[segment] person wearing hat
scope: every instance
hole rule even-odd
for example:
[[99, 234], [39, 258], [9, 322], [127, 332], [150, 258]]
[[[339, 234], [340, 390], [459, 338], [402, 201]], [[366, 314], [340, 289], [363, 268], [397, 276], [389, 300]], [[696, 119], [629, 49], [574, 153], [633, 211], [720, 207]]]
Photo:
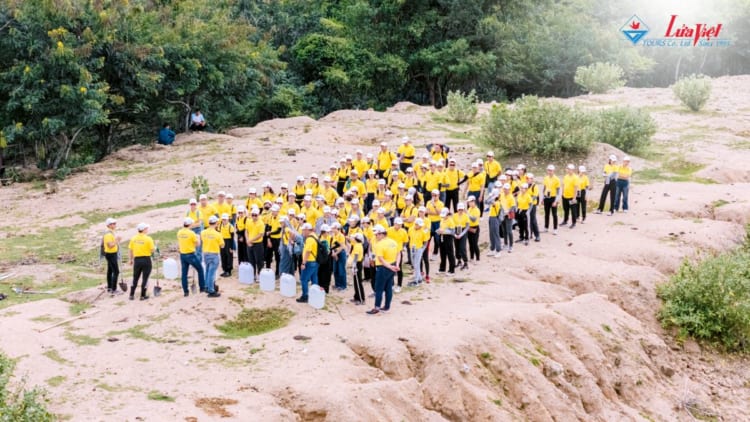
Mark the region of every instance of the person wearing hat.
[[470, 222], [469, 216], [466, 210], [465, 203], [461, 202], [457, 206], [457, 212], [453, 215], [453, 219], [455, 227], [454, 241], [455, 253], [457, 260], [457, 266], [462, 270], [468, 269], [467, 238]]
[[445, 166], [442, 160], [437, 162], [436, 163], [436, 172], [439, 176], [440, 183], [439, 184], [440, 195], [440, 199], [444, 204], [446, 200], [446, 189], [447, 183], [446, 185], [445, 180], [446, 174], [445, 176], [446, 169], [445, 171]]
[[307, 189], [304, 176], [298, 176], [295, 184], [290, 191], [295, 194], [295, 200], [298, 206], [302, 205], [303, 198], [305, 197]]
[[474, 196], [469, 196], [467, 202], [467, 212], [469, 219], [469, 227], [467, 235], [469, 251], [469, 260], [474, 259], [478, 262], [480, 259], [479, 238], [480, 232], [480, 223], [482, 212], [482, 210], [478, 207], [477, 202]]
[[365, 198], [367, 190], [365, 183], [360, 180], [360, 173], [355, 169], [350, 170], [349, 180], [345, 184], [345, 189], [353, 192], [353, 197], [357, 197], [362, 202]]
[[396, 264], [399, 268], [397, 272], [397, 285], [395, 289], [396, 294], [401, 292], [403, 280], [403, 271], [401, 266], [403, 257], [402, 251], [404, 247], [408, 242], [408, 233], [403, 227], [403, 220], [400, 218], [395, 218], [393, 226], [386, 229], [387, 237], [395, 241], [398, 246]]
[[224, 244], [220, 250], [220, 257], [222, 270], [221, 277], [230, 277], [233, 269], [233, 257], [234, 241], [235, 227], [231, 223], [229, 214], [223, 213], [216, 229], [221, 234]]
[[326, 205], [330, 206], [334, 206], [336, 200], [340, 197], [338, 193], [333, 185], [333, 179], [329, 176], [325, 176], [323, 180], [324, 180], [324, 185], [321, 192], [324, 198]]
[[580, 223], [584, 224], [586, 218], [587, 208], [587, 190], [591, 190], [590, 180], [587, 174], [587, 170], [585, 166], [582, 165], [578, 167], [579, 191], [579, 195], [576, 199], [577, 204], [579, 209], [578, 214], [580, 218]]
[[254, 207], [260, 209], [263, 207], [264, 200], [258, 197], [256, 188], [248, 188], [248, 196], [245, 201], [245, 206], [246, 210], [250, 210]]
[[439, 164], [441, 163], [445, 167], [448, 163], [449, 155], [449, 148], [445, 145], [436, 143], [434, 144], [428, 144], [425, 146], [427, 150], [430, 153], [431, 159]]
[[287, 201], [289, 192], [288, 187], [288, 183], [281, 183], [279, 187], [280, 189], [279, 194], [278, 192], [277, 199], [282, 199], [282, 203]]
[[201, 242], [203, 249], [203, 258], [205, 266], [205, 290], [208, 294], [208, 297], [219, 297], [220, 295], [215, 284], [216, 275], [220, 262], [220, 254], [222, 249], [225, 245], [222, 235], [216, 229], [219, 218], [215, 216], [211, 216], [208, 220], [209, 224], [207, 228], [201, 232]]
[[119, 266], [119, 244], [121, 240], [120, 236], [115, 234], [117, 222], [114, 218], [107, 218], [105, 222], [107, 229], [102, 238], [101, 247], [102, 252], [107, 264], [107, 271], [106, 275], [107, 285], [107, 292], [110, 294], [114, 294], [118, 292], [117, 285], [117, 281], [120, 273]]
[[444, 207], [443, 202], [439, 199], [440, 195], [440, 191], [436, 189], [431, 192], [431, 199], [425, 205], [427, 217], [428, 216], [430, 223], [431, 238], [434, 239], [433, 252], [433, 257], [439, 253], [440, 249], [440, 237], [437, 231], [439, 230], [441, 219], [441, 211]]
[[355, 152], [355, 156], [352, 162], [352, 167], [358, 171], [358, 174], [364, 177], [367, 173], [367, 171], [371, 168], [368, 164], [364, 157], [362, 150], [358, 150]]
[[522, 183], [516, 196], [517, 209], [516, 218], [519, 231], [519, 241], [523, 241], [526, 246], [529, 242], [529, 233], [528, 212], [531, 206], [532, 198], [530, 193], [528, 190], [528, 183]]
[[481, 213], [484, 206], [484, 189], [486, 185], [486, 174], [483, 170], [478, 162], [476, 162], [471, 165], [471, 170], [468, 176], [467, 197], [474, 197], [478, 207]]
[[263, 191], [261, 197], [261, 201], [265, 201], [267, 200], [273, 203], [277, 197], [277, 194], [275, 193], [271, 183], [272, 182], [266, 181], [262, 184], [262, 187]]
[[424, 220], [421, 218], [416, 218], [412, 226], [408, 231], [408, 245], [414, 272], [414, 280], [407, 285], [413, 287], [421, 284], [424, 280], [421, 269], [421, 264], [423, 260], [423, 255], [426, 247], [430, 239], [430, 233], [424, 226]]
[[448, 264], [448, 274], [455, 274], [456, 261], [454, 247], [455, 224], [449, 208], [443, 208], [440, 213], [440, 219], [437, 233], [440, 237], [439, 245], [440, 251], [440, 261], [438, 273], [445, 273], [446, 269], [446, 264]]
[[194, 197], [189, 200], [189, 207], [185, 215], [186, 218], [190, 218], [194, 221], [190, 228], [198, 235], [199, 235], [203, 227], [203, 223], [201, 217], [201, 212], [198, 208], [198, 202]]
[[550, 215], [553, 221], [553, 234], [557, 234], [558, 221], [557, 210], [558, 205], [557, 198], [559, 198], [561, 193], [561, 183], [559, 178], [555, 174], [555, 166], [551, 164], [547, 166], [547, 173], [543, 180], [543, 200], [545, 215], [545, 232], [547, 232], [549, 228]]
[[246, 241], [248, 246], [248, 259], [253, 268], [255, 276], [257, 277], [264, 266], [264, 246], [263, 242], [266, 231], [266, 225], [260, 217], [260, 210], [257, 208], [252, 208], [250, 212], [250, 219], [246, 221], [245, 232]]
[[416, 153], [416, 148], [412, 145], [408, 136], [404, 136], [402, 139], [401, 144], [397, 150], [397, 155], [400, 165], [400, 171], [405, 172], [407, 168], [411, 166], [414, 160]]
[[408, 166], [405, 172], [405, 176], [403, 179], [404, 187], [408, 190], [412, 188], [417, 189], [420, 183], [418, 178], [413, 168]]
[[199, 202], [198, 209], [199, 213], [199, 218], [202, 224], [201, 230], [209, 226], [209, 220], [211, 216], [216, 216], [218, 219], [218, 214], [216, 209], [212, 205], [208, 203], [208, 198], [206, 194], [201, 194], [199, 197]]
[[459, 192], [460, 186], [468, 180], [467, 174], [461, 170], [457, 168], [457, 163], [455, 158], [449, 159], [448, 169], [444, 171], [443, 186], [445, 189], [445, 207], [453, 209], [453, 213], [457, 211], [457, 205], [459, 201]]
[[[237, 206], [233, 203], [234, 197], [232, 193], [226, 193], [226, 203], [225, 212], [229, 215], [231, 224], [235, 224], [237, 213]], [[236, 244], [235, 247], [236, 250]]]
[[305, 223], [301, 225], [300, 230], [303, 237], [303, 248], [300, 267], [301, 271], [300, 277], [300, 281], [302, 292], [300, 297], [295, 300], [299, 303], [308, 303], [309, 282], [318, 286], [318, 265], [317, 261], [318, 241], [311, 224]]
[[486, 155], [486, 160], [483, 165], [486, 174], [486, 178], [485, 187], [488, 192], [493, 190], [497, 181], [499, 175], [502, 174], [502, 167], [500, 163], [494, 159], [494, 151], [489, 151]]
[[429, 255], [430, 247], [435, 248], [433, 240], [436, 237], [431, 234], [431, 223], [427, 214], [427, 208], [421, 205], [418, 209], [418, 213], [417, 217], [423, 220], [424, 228], [430, 235], [424, 246], [421, 263], [416, 263], [424, 267], [424, 271], [421, 271], [424, 276], [425, 282], [429, 284], [430, 280], [429, 274], [430, 272], [430, 265], [429, 263], [431, 258]]
[[616, 155], [610, 155], [607, 162], [603, 168], [603, 176], [604, 178], [602, 190], [598, 207], [596, 213], [601, 214], [604, 210], [605, 205], [608, 195], [609, 197], [609, 207], [610, 215], [612, 215], [614, 208], [614, 201], [616, 188], [617, 170], [618, 170], [617, 159]]
[[490, 250], [486, 256], [492, 257], [496, 256], [499, 257], [502, 249], [502, 245], [500, 237], [500, 227], [503, 216], [502, 213], [502, 205], [500, 199], [500, 190], [494, 187], [489, 196], [488, 201], [491, 201], [488, 213], [488, 225], [490, 245]]
[[318, 285], [325, 290], [329, 294], [331, 281], [334, 269], [334, 264], [332, 256], [332, 246], [333, 242], [332, 227], [328, 225], [322, 225], [318, 240], [325, 250], [326, 258], [322, 263], [319, 259], [318, 274]]
[[129, 240], [129, 260], [131, 265], [133, 265], [133, 279], [130, 291], [129, 299], [134, 301], [134, 296], [139, 280], [142, 275], [141, 292], [141, 300], [148, 300], [147, 290], [149, 277], [152, 270], [152, 256], [156, 249], [154, 241], [148, 234], [149, 225], [145, 223], [139, 223], [137, 226], [138, 233]]
[[335, 289], [339, 291], [343, 291], [347, 289], [347, 250], [346, 237], [342, 231], [342, 226], [339, 222], [335, 222], [331, 225], [330, 242], [329, 240], [332, 268], [334, 279]]
[[368, 169], [367, 172], [365, 182], [364, 181], [366, 197], [365, 195], [364, 209], [363, 210], [365, 214], [369, 214], [372, 208], [372, 202], [376, 199], [376, 195], [378, 191], [378, 185], [379, 180], [376, 175], [376, 171], [373, 169]]
[[[630, 167], [630, 157], [626, 156], [623, 159], [623, 163], [617, 169], [615, 198], [614, 207], [615, 212], [619, 211], [621, 202], [622, 200], [622, 209], [624, 213], [627, 213], [629, 208], [628, 204], [629, 184], [632, 174], [632, 167]], [[613, 214], [611, 210], [609, 214]]]
[[[373, 230], [375, 237], [374, 253], [375, 259], [375, 306], [366, 313], [373, 315], [382, 312], [386, 312], [390, 310], [393, 294], [393, 283], [395, 274], [400, 270], [397, 262], [398, 246], [394, 240], [387, 237], [386, 229], [380, 225], [376, 225]], [[384, 292], [385, 294], [385, 306], [381, 307]]]
[[578, 205], [575, 199], [579, 196], [580, 186], [580, 182], [578, 177], [575, 172], [575, 165], [571, 164], [568, 164], [562, 184], [562, 199], [564, 214], [562, 226], [567, 226], [569, 215], [572, 220], [570, 227], [572, 230], [576, 225], [578, 214]]
[[345, 158], [342, 158], [339, 162], [336, 172], [336, 178], [334, 179], [336, 182], [336, 187], [337, 193], [342, 197], [345, 191], [345, 186], [349, 176], [352, 169], [347, 166]]
[[383, 177], [387, 182], [389, 189], [395, 183], [401, 182], [404, 176], [403, 173], [399, 171], [400, 165], [398, 160], [391, 161], [391, 167], [384, 172]]
[[531, 172], [526, 174], [529, 195], [531, 198], [531, 202], [529, 210], [527, 213], [530, 234], [534, 237], [535, 242], [540, 242], [540, 237], [539, 228], [537, 218], [537, 208], [539, 201], [539, 189], [538, 185], [535, 181], [535, 176]]
[[509, 183], [505, 183], [500, 194], [499, 199], [503, 217], [501, 220], [501, 236], [504, 240], [504, 244], [508, 247], [508, 252], [511, 253], [512, 251], [514, 241], [513, 228], [513, 224], [515, 220], [517, 208], [516, 198], [514, 196], [511, 190], [511, 186]]
[[354, 295], [351, 302], [357, 305], [364, 305], [366, 296], [364, 292], [363, 281], [364, 244], [365, 240], [364, 235], [360, 232], [350, 236], [351, 246], [347, 265], [352, 271], [352, 282], [354, 289]]
[[198, 275], [199, 286], [201, 291], [205, 291], [205, 280], [203, 268], [199, 256], [195, 253], [200, 244], [200, 237], [193, 231], [190, 228], [194, 221], [191, 217], [186, 217], [183, 222], [183, 227], [177, 233], [178, 247], [180, 255], [181, 269], [181, 283], [183, 291], [185, 297], [189, 296], [188, 283], [188, 274], [190, 267], [194, 268]]
[[390, 167], [393, 161], [397, 160], [397, 156], [393, 152], [389, 151], [386, 143], [382, 142], [380, 145], [380, 149], [377, 155], [376, 162], [376, 170], [378, 178], [384, 178], [384, 174]]
[[231, 220], [231, 207], [226, 201], [226, 193], [223, 191], [219, 191], [217, 194], [217, 199], [212, 205], [216, 212], [217, 216], [221, 218], [221, 215], [225, 213], [229, 215]]
[[263, 221], [265, 225], [264, 256], [265, 268], [270, 269], [272, 261], [275, 262], [275, 275], [277, 279], [280, 275], [280, 255], [281, 233], [282, 231], [279, 212], [281, 208], [277, 205], [272, 205], [268, 213], [264, 216]]
[[317, 173], [313, 173], [310, 177], [309, 181], [306, 185], [306, 192], [308, 191], [312, 191], [309, 195], [316, 196], [321, 192], [322, 188], [322, 187], [319, 182], [319, 178]]
[[286, 213], [290, 210], [293, 210], [296, 215], [300, 214], [300, 207], [297, 203], [296, 198], [296, 194], [292, 192], [288, 192], [287, 197], [287, 201], [282, 207], [280, 212]]
[[247, 242], [246, 233], [247, 219], [248, 221], [247, 211], [244, 207], [240, 206], [237, 211], [238, 215], [235, 223], [237, 247], [238, 265], [239, 265], [245, 262], [249, 262], [248, 246]]

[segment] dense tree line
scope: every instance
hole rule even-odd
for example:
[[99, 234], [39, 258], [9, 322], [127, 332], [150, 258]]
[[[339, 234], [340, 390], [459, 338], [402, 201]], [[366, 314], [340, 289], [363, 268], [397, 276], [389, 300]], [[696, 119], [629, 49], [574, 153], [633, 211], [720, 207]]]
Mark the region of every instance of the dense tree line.
[[576, 67], [602, 61], [620, 64], [631, 86], [669, 85], [677, 75], [695, 72], [716, 75], [747, 72], [750, 61], [750, 0], [726, 0], [736, 45], [733, 49], [635, 49], [623, 39], [618, 29], [631, 13], [630, 6], [602, 0], [533, 1], [495, 0], [31, 0], [0, 0], [0, 151], [13, 160], [46, 168], [72, 167], [97, 160], [121, 146], [151, 140], [160, 122], [170, 122], [178, 131], [185, 128], [188, 112], [200, 106], [215, 129], [252, 124], [264, 119], [302, 114], [321, 115], [340, 108], [383, 108], [402, 100], [442, 107], [450, 90], [475, 90], [480, 100], [501, 100], [525, 94], [568, 96], [581, 93], [573, 81]]

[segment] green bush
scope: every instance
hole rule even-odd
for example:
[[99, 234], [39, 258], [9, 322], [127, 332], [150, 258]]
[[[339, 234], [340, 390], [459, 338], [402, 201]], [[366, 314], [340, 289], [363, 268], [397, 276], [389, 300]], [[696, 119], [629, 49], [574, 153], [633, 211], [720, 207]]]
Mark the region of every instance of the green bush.
[[191, 188], [193, 189], [194, 194], [194, 198], [199, 199], [200, 195], [205, 194], [209, 192], [209, 186], [208, 181], [205, 177], [201, 176], [195, 176], [192, 180], [191, 184]]
[[690, 75], [690, 76], [682, 78], [676, 83], [672, 87], [674, 95], [680, 100], [682, 104], [694, 111], [698, 111], [703, 107], [710, 97], [711, 93], [711, 78], [701, 75]]
[[478, 99], [475, 90], [471, 90], [467, 95], [457, 90], [455, 91], [449, 91], [447, 98], [447, 113], [450, 120], [459, 123], [471, 123], [475, 120], [478, 110], [477, 103]]
[[747, 241], [744, 247], [734, 251], [713, 256], [696, 263], [685, 261], [677, 273], [666, 283], [659, 286], [658, 295], [664, 302], [659, 314], [659, 318], [665, 327], [678, 327], [680, 339], [689, 336], [723, 347], [726, 351], [745, 352], [750, 351], [750, 242]]
[[626, 81], [623, 78], [624, 73], [622, 68], [615, 64], [598, 62], [588, 66], [581, 66], [576, 69], [574, 80], [586, 92], [597, 94], [605, 93], [611, 90], [624, 86]]
[[542, 158], [550, 158], [563, 154], [580, 154], [588, 152], [595, 138], [596, 130], [593, 124], [595, 120], [592, 115], [576, 107], [570, 107], [557, 102], [541, 101], [535, 96], [525, 96], [516, 100], [512, 107], [506, 104], [494, 105], [482, 124], [482, 139], [494, 148], [501, 150], [503, 154], [518, 155], [530, 154]]
[[4, 355], [0, 354], [0, 422], [50, 422], [54, 420], [53, 415], [47, 411], [43, 401], [42, 393], [38, 390], [24, 391], [20, 389], [11, 390], [10, 385], [10, 380], [14, 367], [14, 362]]
[[624, 151], [631, 153], [644, 150], [651, 142], [651, 138], [656, 132], [656, 123], [647, 111], [640, 109], [629, 107], [616, 107], [607, 109], [598, 112], [597, 125], [597, 140], [611, 145]]

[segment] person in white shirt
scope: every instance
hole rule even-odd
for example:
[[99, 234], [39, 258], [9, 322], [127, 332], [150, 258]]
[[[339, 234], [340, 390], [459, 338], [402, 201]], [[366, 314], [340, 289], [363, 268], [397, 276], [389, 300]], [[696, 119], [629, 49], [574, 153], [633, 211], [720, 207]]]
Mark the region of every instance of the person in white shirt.
[[200, 109], [196, 109], [196, 111], [191, 114], [190, 125], [189, 129], [193, 131], [201, 131], [205, 130], [206, 126], [206, 121], [203, 114], [202, 114]]

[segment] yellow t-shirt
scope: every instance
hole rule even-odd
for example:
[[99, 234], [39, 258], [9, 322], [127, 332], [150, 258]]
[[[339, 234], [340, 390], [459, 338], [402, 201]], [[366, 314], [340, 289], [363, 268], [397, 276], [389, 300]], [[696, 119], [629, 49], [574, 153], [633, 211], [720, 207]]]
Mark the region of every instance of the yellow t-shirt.
[[439, 200], [433, 201], [431, 200], [426, 203], [427, 214], [430, 222], [435, 222], [440, 221], [441, 218], [439, 214], [444, 207], [444, 204]]
[[220, 250], [224, 245], [224, 241], [220, 233], [213, 228], [210, 227], [201, 232], [202, 251], [205, 253], [218, 254]]
[[498, 197], [492, 204], [490, 207], [489, 216], [492, 217], [498, 217], [500, 213], [501, 207], [500, 197]]
[[350, 166], [344, 165], [337, 170], [337, 177], [338, 181], [346, 181], [349, 176], [352, 169]]
[[244, 232], [244, 231], [246, 227], [246, 222], [248, 218], [249, 217], [238, 217], [236, 221], [236, 228], [238, 232]]
[[308, 257], [306, 262], [315, 262], [317, 258], [317, 240], [312, 234], [305, 239], [303, 251], [303, 257], [305, 253], [309, 253]]
[[374, 178], [369, 178], [365, 180], [366, 189], [366, 193], [369, 194], [374, 194], [377, 192], [378, 188], [378, 179]]
[[446, 170], [444, 175], [443, 184], [446, 185], [445, 190], [451, 190], [458, 189], [459, 185], [458, 184], [465, 176], [464, 172], [460, 170]]
[[275, 218], [272, 214], [267, 217], [266, 223], [270, 228], [270, 233], [276, 233], [274, 234], [270, 234], [271, 239], [281, 239], [281, 224], [279, 220], [280, 215], [275, 216]]
[[360, 177], [364, 177], [367, 171], [370, 167], [365, 159], [354, 159], [352, 162], [352, 167], [357, 170], [358, 174]]
[[386, 237], [375, 244], [374, 249], [374, 253], [376, 257], [376, 266], [380, 266], [381, 264], [377, 257], [382, 257], [384, 261], [390, 264], [395, 264], [396, 262], [399, 250], [398, 247], [397, 242], [390, 238]]
[[428, 229], [422, 228], [420, 229], [415, 226], [408, 230], [409, 246], [412, 248], [421, 248], [430, 238], [430, 233]]
[[363, 244], [355, 241], [352, 245], [351, 251], [349, 255], [348, 262], [349, 265], [353, 265], [355, 256], [356, 256], [357, 260], [356, 262], [361, 263], [364, 257], [364, 253]]
[[391, 227], [387, 229], [387, 237], [396, 241], [399, 252], [403, 249], [404, 244], [408, 243], [408, 235], [407, 231], [403, 228], [397, 229], [395, 227]]
[[[480, 172], [475, 174], [473, 173], [469, 173], [468, 178], [468, 191], [472, 192], [481, 191], [484, 189], [485, 182], [486, 178], [486, 173]], [[480, 198], [476, 198], [477, 200]]]
[[155, 248], [153, 240], [150, 236], [142, 233], [139, 233], [132, 237], [129, 243], [129, 248], [133, 253], [133, 257], [150, 257], [152, 254]]
[[438, 162], [443, 162], [444, 164], [448, 164], [446, 162], [448, 158], [448, 154], [444, 151], [442, 149], [438, 152], [435, 148], [430, 152], [431, 158], [432, 160]]
[[389, 151], [380, 151], [377, 156], [377, 170], [384, 171], [390, 168], [391, 162], [395, 160], [397, 156], [393, 152]]
[[195, 211], [193, 211], [189, 209], [186, 214], [186, 218], [187, 217], [191, 218], [194, 222], [198, 222], [201, 221], [201, 213], [197, 206]]
[[455, 230], [456, 226], [452, 216], [445, 216], [447, 217], [441, 219], [440, 222], [440, 227], [439, 225], [440, 230]]
[[406, 164], [411, 164], [415, 157], [416, 151], [414, 146], [410, 144], [406, 145], [407, 144], [403, 144], [397, 149], [397, 153], [401, 156], [400, 162]]
[[223, 221], [218, 224], [218, 230], [221, 234], [223, 239], [227, 240], [232, 238], [235, 231], [235, 229], [230, 222], [224, 223]]
[[[104, 253], [118, 253], [119, 245], [117, 244], [115, 236], [113, 231], [108, 231], [103, 237], [103, 241]], [[110, 248], [108, 245], [110, 243], [114, 243], [114, 246]]]
[[570, 199], [575, 198], [576, 192], [579, 188], [579, 181], [578, 177], [574, 174], [566, 174], [563, 178], [563, 192], [562, 196], [566, 199]]
[[516, 198], [517, 204], [519, 210], [528, 210], [532, 201], [532, 199], [531, 195], [528, 190], [524, 193], [519, 192]]
[[232, 213], [232, 206], [226, 202], [224, 202], [220, 204], [218, 202], [214, 202], [212, 205], [219, 217], [224, 213], [228, 214], [231, 219]]
[[628, 166], [627, 167], [623, 166], [619, 166], [618, 169], [618, 179], [629, 179], [632, 174], [632, 167]]
[[407, 230], [413, 226], [414, 222], [412, 221], [407, 221], [407, 219], [414, 218], [418, 217], [418, 207], [412, 205], [408, 205], [403, 208], [401, 213], [401, 217], [404, 221], [404, 226]]
[[[263, 235], [265, 231], [265, 223], [259, 218], [255, 221], [251, 218], [246, 221], [245, 225], [246, 233], [246, 241], [255, 244], [261, 243], [263, 240]], [[259, 236], [258, 239], [252, 240], [255, 236]]]
[[528, 191], [532, 198], [532, 204], [534, 205], [538, 205], [539, 192], [539, 188], [537, 184], [533, 183], [529, 185]]
[[298, 183], [293, 186], [292, 191], [296, 196], [296, 201], [302, 201], [305, 195], [307, 188], [304, 183], [300, 185], [299, 183]]
[[499, 198], [502, 209], [507, 213], [508, 212], [516, 205], [516, 202], [514, 197], [511, 193], [507, 194], [501, 193]]
[[545, 197], [553, 197], [557, 196], [557, 192], [561, 185], [560, 180], [557, 176], [550, 176], [546, 175], [543, 180], [543, 184], [545, 189]]
[[[480, 223], [481, 211], [477, 206], [472, 206], [467, 209], [467, 213], [470, 218], [469, 221], [469, 226], [473, 228], [478, 227]], [[475, 218], [476, 219], [472, 221], [471, 217]]]
[[263, 201], [256, 196], [252, 198], [248, 197], [245, 202], [247, 213], [249, 214], [253, 207], [258, 208], [259, 210], [263, 209]]
[[433, 172], [429, 170], [424, 176], [424, 180], [426, 193], [436, 189], [440, 190], [441, 188], [440, 184], [443, 183], [443, 173], [437, 171]]
[[212, 205], [208, 204], [204, 207], [199, 205], [197, 208], [200, 213], [200, 219], [202, 220], [204, 227], [208, 227], [209, 223], [208, 221], [211, 216], [216, 215], [218, 217], [216, 209]]
[[320, 211], [311, 206], [307, 208], [303, 206], [300, 210], [305, 216], [306, 222], [314, 226], [315, 226], [318, 219], [320, 217], [324, 214]]
[[325, 199], [325, 203], [329, 206], [333, 206], [334, 205], [337, 198], [339, 198], [338, 192], [337, 192], [335, 188], [331, 187], [324, 189], [323, 195]]
[[351, 181], [351, 183], [349, 183], [349, 188], [350, 190], [355, 187], [357, 188], [357, 196], [359, 197], [360, 201], [366, 194], [367, 193], [365, 184], [359, 179], [355, 180], [357, 181]]
[[581, 190], [585, 190], [589, 187], [590, 183], [588, 175], [584, 174], [578, 176], [579, 180], [579, 189]]
[[493, 160], [492, 162], [488, 161], [484, 162], [484, 169], [487, 175], [491, 180], [499, 176], [502, 171], [502, 165], [497, 161]]
[[467, 226], [469, 225], [470, 221], [468, 213], [464, 212], [462, 213], [458, 213], [458, 212], [453, 215], [453, 218], [454, 224], [456, 228], [462, 230]]
[[618, 168], [619, 167], [615, 164], [611, 164], [607, 163], [609, 164], [605, 164], [603, 170], [603, 174], [605, 178], [609, 175], [614, 172], [617, 172]]
[[191, 254], [195, 252], [198, 244], [198, 235], [194, 232], [188, 228], [183, 228], [178, 231], [177, 235], [179, 251], [182, 254]]

